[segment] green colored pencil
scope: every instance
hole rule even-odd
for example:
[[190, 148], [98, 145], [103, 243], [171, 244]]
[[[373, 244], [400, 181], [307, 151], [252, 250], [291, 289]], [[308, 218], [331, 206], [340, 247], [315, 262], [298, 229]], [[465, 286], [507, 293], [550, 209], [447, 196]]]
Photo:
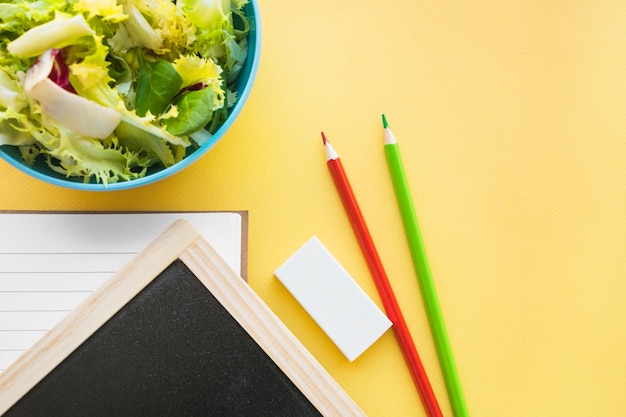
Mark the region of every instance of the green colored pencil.
[[455, 362], [427, 257], [405, 172], [397, 141], [389, 127], [385, 116], [383, 114], [384, 140], [384, 148], [404, 227], [407, 237], [413, 262], [418, 279], [428, 319], [454, 416], [459, 417], [465, 417], [469, 416]]

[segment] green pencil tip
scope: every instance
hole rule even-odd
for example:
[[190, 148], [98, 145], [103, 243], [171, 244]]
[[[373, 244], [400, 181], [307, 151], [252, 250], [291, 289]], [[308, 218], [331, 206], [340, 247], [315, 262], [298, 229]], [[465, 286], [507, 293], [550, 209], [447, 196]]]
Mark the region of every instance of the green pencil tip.
[[384, 114], [382, 114], [382, 120], [384, 129], [385, 128], [389, 127], [388, 126], [387, 120]]

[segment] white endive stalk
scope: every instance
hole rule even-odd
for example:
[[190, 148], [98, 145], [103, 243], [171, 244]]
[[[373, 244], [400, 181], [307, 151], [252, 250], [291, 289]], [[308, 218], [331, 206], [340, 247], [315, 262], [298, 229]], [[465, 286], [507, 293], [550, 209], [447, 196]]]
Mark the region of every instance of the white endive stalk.
[[32, 28], [7, 45], [8, 52], [14, 55], [22, 57], [32, 57], [37, 56], [49, 49], [54, 48], [61, 48], [70, 45], [78, 39], [84, 36], [91, 35], [95, 33], [86, 22], [82, 14], [70, 17], [64, 14], [58, 13], [54, 20]]
[[38, 62], [27, 71], [24, 81], [24, 89], [27, 95], [38, 101], [43, 111], [54, 120], [72, 131], [84, 136], [100, 139], [108, 138], [121, 121], [121, 115], [116, 111], [68, 91], [64, 89], [48, 78], [55, 60], [50, 49], [40, 56]]

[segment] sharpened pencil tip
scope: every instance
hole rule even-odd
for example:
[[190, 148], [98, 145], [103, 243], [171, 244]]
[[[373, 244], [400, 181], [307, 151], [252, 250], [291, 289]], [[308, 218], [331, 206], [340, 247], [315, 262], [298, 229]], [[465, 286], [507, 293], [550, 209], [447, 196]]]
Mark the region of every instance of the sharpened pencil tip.
[[321, 132], [322, 137], [324, 145], [326, 145], [327, 141], [327, 139], [324, 133], [325, 132]]
[[382, 118], [383, 126], [384, 128], [388, 128], [388, 125], [387, 120], [384, 114], [382, 114]]

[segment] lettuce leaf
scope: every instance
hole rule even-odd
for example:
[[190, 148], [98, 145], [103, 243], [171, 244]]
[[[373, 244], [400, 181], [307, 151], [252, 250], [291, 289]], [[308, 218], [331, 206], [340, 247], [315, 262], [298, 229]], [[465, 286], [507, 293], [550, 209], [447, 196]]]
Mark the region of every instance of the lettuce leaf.
[[138, 77], [136, 91], [135, 108], [138, 115], [143, 116], [149, 112], [154, 115], [158, 115], [164, 112], [174, 98], [179, 92], [182, 86], [183, 80], [170, 61], [163, 60], [151, 61], [142, 60]]
[[125, 181], [142, 177], [147, 169], [147, 160], [142, 160], [139, 155], [125, 148], [119, 147], [116, 141], [104, 142], [78, 135], [67, 129], [61, 128], [59, 131], [58, 142], [53, 144], [42, 152], [48, 155], [47, 162], [51, 169], [67, 176], [82, 176], [87, 183], [93, 176], [97, 182], [101, 182], [106, 185], [110, 182]]
[[118, 22], [126, 20], [128, 17], [123, 10], [123, 6], [115, 0], [78, 0], [74, 5], [75, 10], [85, 13], [88, 19], [91, 19], [95, 17], [101, 17], [103, 20], [111, 22]]
[[168, 131], [175, 135], [189, 135], [204, 127], [211, 121], [213, 114], [214, 91], [210, 88], [203, 88], [198, 90], [190, 90], [180, 95], [174, 103], [177, 109], [178, 113], [177, 117], [165, 119], [164, 123]]

